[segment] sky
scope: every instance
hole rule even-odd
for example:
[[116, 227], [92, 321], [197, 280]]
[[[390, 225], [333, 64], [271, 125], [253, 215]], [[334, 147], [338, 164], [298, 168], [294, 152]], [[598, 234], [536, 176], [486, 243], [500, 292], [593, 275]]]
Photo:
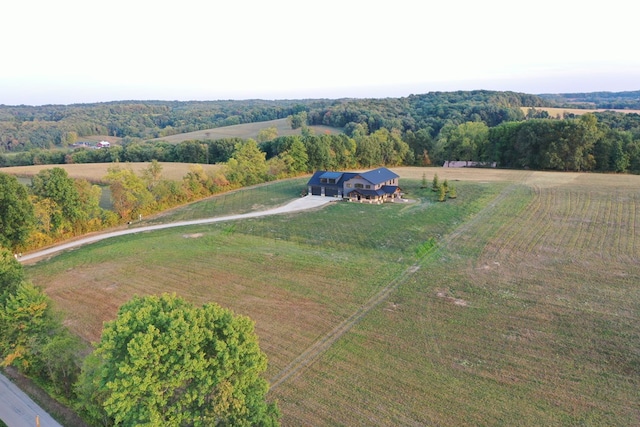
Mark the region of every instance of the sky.
[[522, 2], [498, 0], [452, 0], [433, 2], [417, 0], [372, 1], [350, 0], [297, 1], [289, 0], [154, 0], [112, 0], [100, 2], [71, 0], [19, 0], [1, 6], [3, 21], [0, 27], [0, 104], [13, 105], [67, 104], [129, 100], [201, 100], [242, 99], [369, 98], [402, 97], [434, 91], [488, 89], [533, 93], [556, 93], [640, 90], [640, 57], [638, 50], [637, 16], [632, 0], [594, 2], [571, 0], [541, 0]]

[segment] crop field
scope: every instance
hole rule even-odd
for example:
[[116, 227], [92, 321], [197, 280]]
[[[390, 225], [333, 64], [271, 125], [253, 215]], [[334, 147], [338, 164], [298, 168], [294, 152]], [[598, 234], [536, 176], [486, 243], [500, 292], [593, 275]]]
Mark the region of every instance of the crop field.
[[[260, 131], [274, 126], [278, 132], [278, 136], [301, 135], [301, 129], [292, 129], [286, 118], [274, 120], [227, 126], [167, 136], [151, 140], [154, 141], [164, 141], [177, 144], [184, 141], [191, 140], [212, 140], [236, 137], [246, 139], [251, 138], [255, 139]], [[340, 129], [332, 127], [320, 125], [314, 125], [308, 127], [318, 134], [329, 133], [339, 133]]]
[[[550, 107], [533, 107], [537, 110], [546, 111], [552, 117], [563, 117], [564, 113], [567, 113], [577, 115], [581, 115], [586, 114], [591, 112], [595, 112], [614, 111], [622, 113], [633, 113], [640, 114], [640, 110], [622, 109], [584, 109], [572, 108]], [[528, 110], [532, 107], [520, 107], [524, 114], [527, 114]]]
[[[140, 175], [143, 170], [149, 167], [149, 162], [127, 162], [123, 163], [101, 163], [79, 164], [44, 165], [22, 166], [0, 168], [0, 172], [23, 177], [31, 177], [37, 174], [40, 170], [58, 167], [65, 169], [70, 177], [76, 179], [85, 179], [91, 182], [98, 183], [103, 182], [106, 175], [109, 169], [118, 166], [124, 169], [130, 169]], [[180, 163], [160, 162], [162, 169], [162, 179], [179, 180], [187, 174], [192, 164], [184, 163]], [[219, 165], [205, 165], [201, 165], [205, 171], [212, 173], [222, 167]]]
[[[113, 318], [119, 306], [134, 295], [174, 292], [196, 303], [214, 301], [252, 318], [270, 364], [266, 375], [273, 385], [268, 397], [279, 402], [284, 425], [591, 425], [624, 426], [640, 424], [640, 181], [639, 176], [468, 169], [398, 168], [400, 184], [412, 203], [381, 205], [338, 203], [314, 211], [164, 230], [105, 240], [26, 267], [31, 281], [43, 287], [63, 313], [70, 328], [88, 341], [98, 341], [103, 321]], [[278, 205], [301, 194], [306, 179], [296, 179], [229, 193], [177, 209], [149, 221], [168, 221], [234, 213]], [[458, 198], [439, 204], [430, 188], [420, 188], [423, 174], [430, 183], [434, 173], [457, 186]]]

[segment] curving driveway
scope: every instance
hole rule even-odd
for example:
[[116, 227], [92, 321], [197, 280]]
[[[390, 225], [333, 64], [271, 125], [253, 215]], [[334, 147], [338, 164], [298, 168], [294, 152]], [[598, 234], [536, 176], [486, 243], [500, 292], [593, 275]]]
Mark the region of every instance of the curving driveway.
[[338, 199], [328, 197], [314, 196], [307, 196], [296, 199], [285, 205], [270, 209], [242, 214], [233, 215], [177, 222], [133, 228], [93, 235], [38, 251], [26, 254], [19, 258], [19, 261], [23, 262], [36, 259], [62, 251], [106, 239], [119, 236], [168, 228], [212, 223], [264, 216], [302, 211], [320, 207]]

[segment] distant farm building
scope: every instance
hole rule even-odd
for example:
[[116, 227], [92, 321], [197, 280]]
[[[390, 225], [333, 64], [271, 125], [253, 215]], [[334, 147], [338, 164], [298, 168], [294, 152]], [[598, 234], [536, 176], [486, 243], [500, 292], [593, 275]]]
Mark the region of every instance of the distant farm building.
[[455, 168], [474, 167], [478, 168], [479, 167], [484, 167], [489, 168], [487, 167], [495, 168], [498, 164], [495, 162], [486, 162], [464, 161], [444, 161], [443, 167]]
[[379, 168], [366, 172], [357, 173], [351, 172], [321, 171], [316, 171], [307, 184], [309, 195], [341, 198], [348, 201], [366, 203], [378, 203], [398, 201], [402, 200], [402, 192], [398, 184], [399, 175], [386, 168]]
[[110, 143], [107, 141], [101, 141], [96, 144], [97, 149], [98, 148], [108, 148], [110, 147]]

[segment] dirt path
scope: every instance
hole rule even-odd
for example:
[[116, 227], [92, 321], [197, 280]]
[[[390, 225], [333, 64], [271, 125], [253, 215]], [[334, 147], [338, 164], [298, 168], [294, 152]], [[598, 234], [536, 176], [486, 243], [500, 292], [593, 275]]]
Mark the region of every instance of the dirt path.
[[285, 205], [270, 209], [242, 214], [224, 216], [185, 221], [180, 221], [171, 223], [146, 226], [96, 234], [50, 247], [45, 249], [23, 255], [19, 259], [22, 263], [35, 260], [66, 250], [114, 237], [144, 232], [169, 228], [204, 224], [273, 215], [302, 211], [321, 207], [338, 199], [326, 197], [314, 196], [306, 196], [292, 201]]

